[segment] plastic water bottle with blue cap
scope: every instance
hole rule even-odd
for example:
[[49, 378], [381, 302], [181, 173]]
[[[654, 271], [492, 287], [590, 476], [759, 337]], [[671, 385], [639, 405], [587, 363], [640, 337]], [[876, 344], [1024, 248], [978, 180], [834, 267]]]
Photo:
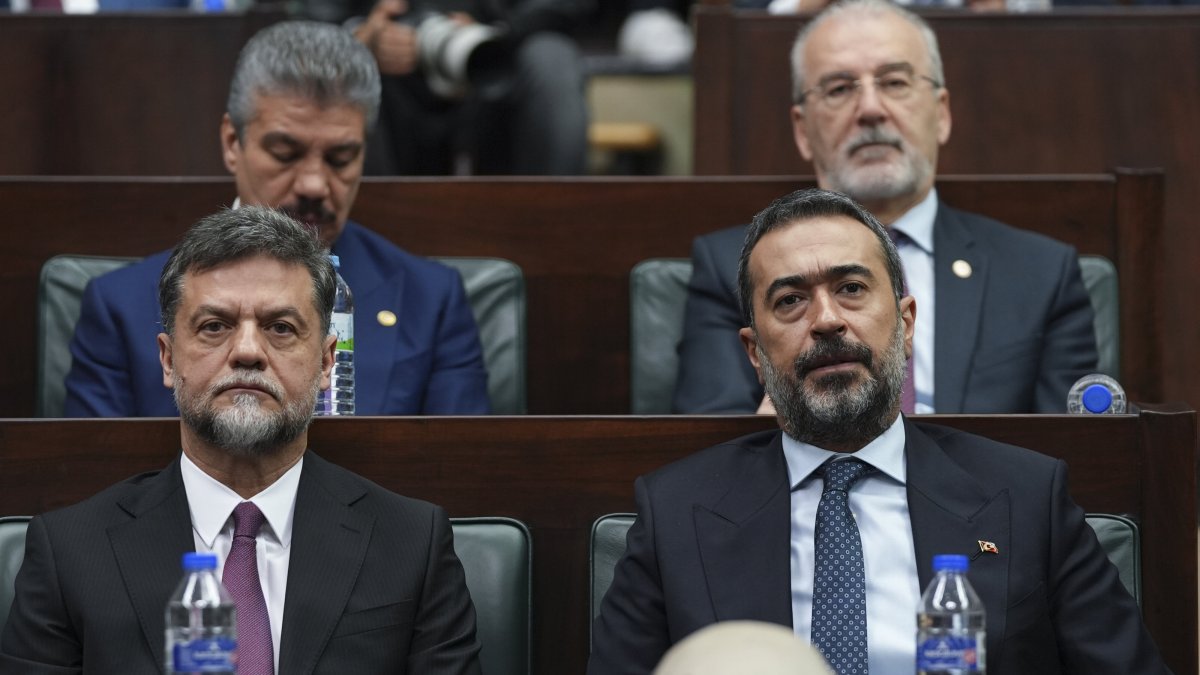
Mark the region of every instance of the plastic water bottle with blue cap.
[[167, 604], [165, 615], [165, 671], [170, 675], [200, 673], [236, 673], [237, 650], [236, 617], [235, 602], [216, 575], [218, 559], [215, 553], [192, 553], [184, 553], [182, 560], [184, 576]]
[[1126, 395], [1120, 384], [1114, 378], [1101, 374], [1090, 374], [1079, 379], [1069, 390], [1067, 401], [1067, 412], [1073, 414], [1122, 414], [1126, 412]]
[[983, 605], [967, 578], [969, 561], [966, 555], [936, 555], [933, 559], [934, 577], [924, 593], [917, 614], [916, 671], [919, 675], [978, 675], [986, 672], [986, 617]]

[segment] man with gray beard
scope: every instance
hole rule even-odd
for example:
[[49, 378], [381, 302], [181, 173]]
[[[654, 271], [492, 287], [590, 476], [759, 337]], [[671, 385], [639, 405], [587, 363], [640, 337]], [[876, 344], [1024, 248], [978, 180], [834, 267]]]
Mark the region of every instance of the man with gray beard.
[[316, 233], [278, 211], [247, 205], [204, 218], [189, 230], [164, 265], [157, 290], [164, 332], [157, 337], [164, 384], [172, 388], [181, 414], [181, 455], [164, 470], [134, 477], [74, 506], [32, 518], [10, 615], [0, 640], [0, 673], [159, 673], [164, 664], [164, 609], [180, 576], [182, 553], [211, 550], [238, 609], [238, 673], [429, 673], [467, 675], [479, 673], [474, 611], [445, 512], [436, 506], [397, 495], [325, 461], [308, 449], [307, 432], [319, 391], [329, 386], [336, 341], [329, 328], [336, 284], [333, 267]]
[[758, 432], [705, 450], [636, 480], [637, 517], [594, 626], [589, 675], [648, 674], [669, 647], [701, 628], [723, 620], [757, 620], [788, 626], [819, 649], [838, 675], [912, 675], [916, 661], [916, 607], [933, 574], [930, 562], [938, 554], [971, 554], [970, 578], [986, 609], [986, 649], [979, 645], [979, 670], [994, 675], [1037, 673], [1122, 674], [1167, 672], [1130, 596], [1068, 492], [1064, 462], [970, 434], [907, 419], [900, 411], [906, 359], [911, 351], [919, 303], [904, 292], [901, 259], [885, 228], [864, 209], [841, 194], [809, 189], [784, 197], [753, 218], [742, 250], [737, 274], [744, 326], [739, 334], [746, 355], [765, 383], [783, 431]]
[[[936, 37], [923, 19], [887, 0], [844, 0], [825, 9], [800, 31], [792, 51], [793, 105], [790, 111], [796, 145], [804, 159], [812, 162], [819, 187], [844, 193], [866, 207], [896, 237], [911, 293], [921, 305], [912, 355], [911, 402], [906, 413], [1065, 413], [1067, 391], [1078, 378], [1097, 369], [1098, 359], [1091, 306], [1081, 278], [1076, 251], [1062, 243], [953, 208], [940, 201], [934, 184], [939, 147], [949, 140], [951, 127], [950, 99]], [[770, 412], [771, 405], [740, 347], [736, 332], [741, 326], [736, 294], [737, 254], [747, 229], [741, 225], [695, 239], [673, 409], [682, 413], [729, 413]]]

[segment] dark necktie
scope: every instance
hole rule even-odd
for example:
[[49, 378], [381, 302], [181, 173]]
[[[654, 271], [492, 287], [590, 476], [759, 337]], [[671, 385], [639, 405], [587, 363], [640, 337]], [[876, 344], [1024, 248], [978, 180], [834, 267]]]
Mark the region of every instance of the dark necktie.
[[[914, 343], [914, 355], [906, 360], [906, 372], [901, 395], [901, 411], [907, 414], [913, 414], [915, 411], [916, 395], [913, 371], [913, 362], [915, 358], [915, 341]], [[887, 231], [898, 248], [904, 242], [912, 243], [911, 239], [904, 233], [889, 227]], [[907, 293], [907, 281], [902, 292]]]
[[256, 537], [266, 518], [253, 502], [241, 502], [233, 511], [235, 531], [232, 544], [224, 566], [222, 581], [233, 597], [237, 611], [238, 661], [237, 672], [241, 675], [274, 675], [274, 658], [269, 617], [259, 577], [256, 555]]
[[824, 487], [817, 511], [814, 541], [815, 553], [811, 640], [838, 675], [868, 675], [865, 577], [861, 541], [858, 529], [848, 504], [848, 492], [855, 482], [872, 471], [871, 467], [856, 459], [829, 460], [817, 471], [823, 475]]

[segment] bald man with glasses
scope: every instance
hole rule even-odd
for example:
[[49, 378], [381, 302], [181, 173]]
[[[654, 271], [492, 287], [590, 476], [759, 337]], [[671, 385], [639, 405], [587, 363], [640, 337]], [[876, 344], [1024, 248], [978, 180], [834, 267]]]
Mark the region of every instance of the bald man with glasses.
[[[1096, 370], [1098, 362], [1092, 310], [1080, 273], [1076, 251], [1063, 243], [952, 208], [939, 199], [934, 184], [938, 151], [949, 139], [951, 128], [950, 96], [935, 35], [923, 19], [885, 0], [845, 0], [822, 11], [799, 33], [791, 53], [794, 139], [803, 158], [812, 162], [819, 186], [848, 195], [868, 208], [889, 230], [899, 247], [909, 290], [919, 304], [906, 413], [1064, 413], [1068, 388], [1078, 377]], [[737, 256], [746, 228], [740, 225], [695, 239], [673, 409], [682, 413], [728, 413], [771, 412], [772, 405], [737, 339], [741, 323], [735, 280]]]

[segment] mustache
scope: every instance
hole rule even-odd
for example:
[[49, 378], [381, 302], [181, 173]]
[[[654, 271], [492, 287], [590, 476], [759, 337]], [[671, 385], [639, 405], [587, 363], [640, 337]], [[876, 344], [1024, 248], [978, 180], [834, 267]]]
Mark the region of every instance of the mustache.
[[812, 370], [837, 363], [848, 362], [860, 362], [870, 370], [873, 364], [874, 357], [870, 348], [863, 344], [850, 341], [838, 335], [820, 341], [807, 351], [797, 356], [794, 362], [794, 370], [798, 378], [802, 379]]
[[904, 140], [899, 136], [886, 131], [878, 127], [868, 127], [851, 140], [847, 146], [847, 154], [852, 154], [858, 150], [869, 145], [874, 145], [879, 144], [890, 145], [897, 149], [903, 149]]
[[264, 391], [277, 401], [283, 403], [284, 392], [279, 384], [259, 372], [253, 371], [228, 374], [208, 387], [208, 398], [214, 398], [222, 392], [235, 388], [256, 389]]
[[322, 200], [299, 198], [296, 202], [279, 206], [278, 209], [290, 217], [297, 220], [311, 220], [320, 223], [332, 222], [337, 217], [334, 212], [326, 208]]

